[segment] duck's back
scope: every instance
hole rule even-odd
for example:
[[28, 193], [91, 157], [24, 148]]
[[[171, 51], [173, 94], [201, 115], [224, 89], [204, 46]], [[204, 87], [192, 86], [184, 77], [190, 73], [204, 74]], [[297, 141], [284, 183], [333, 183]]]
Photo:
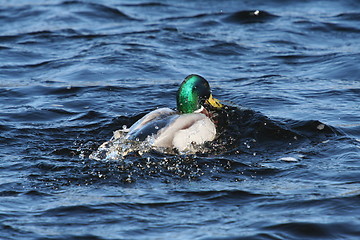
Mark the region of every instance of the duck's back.
[[167, 108], [159, 108], [147, 114], [140, 119], [130, 127], [129, 131], [126, 136], [126, 139], [143, 141], [149, 136], [155, 135], [161, 129], [167, 126], [173, 119], [178, 117], [178, 116], [174, 110]]

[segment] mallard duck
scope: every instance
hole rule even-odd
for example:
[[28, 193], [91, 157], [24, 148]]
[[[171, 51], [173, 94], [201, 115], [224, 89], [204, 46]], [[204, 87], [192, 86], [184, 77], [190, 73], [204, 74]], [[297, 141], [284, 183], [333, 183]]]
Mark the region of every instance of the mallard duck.
[[163, 108], [157, 109], [147, 114], [132, 125], [129, 129], [125, 139], [141, 141], [147, 140], [152, 146], [160, 148], [174, 148], [181, 152], [191, 150], [194, 145], [200, 145], [205, 142], [214, 140], [216, 136], [216, 126], [212, 119], [211, 108], [222, 108], [223, 106], [217, 99], [213, 98], [208, 81], [199, 75], [193, 74], [186, 77], [178, 89], [176, 98], [177, 104], [177, 111], [167, 108]]

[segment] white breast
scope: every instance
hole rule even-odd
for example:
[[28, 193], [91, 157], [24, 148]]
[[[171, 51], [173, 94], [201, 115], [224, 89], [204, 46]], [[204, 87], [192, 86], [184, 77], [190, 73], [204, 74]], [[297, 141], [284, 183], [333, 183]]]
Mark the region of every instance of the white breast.
[[207, 117], [203, 114], [199, 113], [193, 113], [189, 114], [183, 114], [178, 117], [174, 122], [170, 124], [159, 132], [153, 143], [154, 146], [159, 147], [175, 148], [182, 152], [187, 150], [191, 150], [194, 144], [202, 144], [207, 141], [211, 141], [215, 139], [216, 132], [216, 128], [214, 123]]

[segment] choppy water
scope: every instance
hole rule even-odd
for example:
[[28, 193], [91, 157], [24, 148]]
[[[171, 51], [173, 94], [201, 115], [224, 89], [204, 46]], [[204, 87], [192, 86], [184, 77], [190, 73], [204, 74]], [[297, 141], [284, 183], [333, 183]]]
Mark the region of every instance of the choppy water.
[[[0, 208], [0, 239], [358, 239], [360, 235], [360, 41], [360, 1], [333, 1], [204, 1], [3, 1], [0, 5]], [[229, 113], [224, 134], [209, 147], [214, 150], [205, 154], [173, 156], [155, 152], [128, 155], [123, 161], [95, 161], [87, 157], [103, 142], [108, 140], [114, 131], [125, 125], [129, 126], [144, 114], [159, 107], [175, 107], [175, 96], [178, 85], [190, 73], [200, 74], [209, 80], [216, 97], [238, 107]]]

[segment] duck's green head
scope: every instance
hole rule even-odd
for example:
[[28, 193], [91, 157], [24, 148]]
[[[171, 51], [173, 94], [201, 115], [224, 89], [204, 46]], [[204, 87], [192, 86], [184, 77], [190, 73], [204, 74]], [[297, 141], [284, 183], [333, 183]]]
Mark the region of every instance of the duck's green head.
[[221, 108], [222, 105], [217, 99], [213, 98], [211, 92], [209, 84], [206, 79], [200, 76], [195, 74], [191, 74], [185, 78], [185, 79], [181, 84], [177, 93], [177, 108], [180, 113], [192, 113], [200, 108], [206, 103], [216, 108]]

